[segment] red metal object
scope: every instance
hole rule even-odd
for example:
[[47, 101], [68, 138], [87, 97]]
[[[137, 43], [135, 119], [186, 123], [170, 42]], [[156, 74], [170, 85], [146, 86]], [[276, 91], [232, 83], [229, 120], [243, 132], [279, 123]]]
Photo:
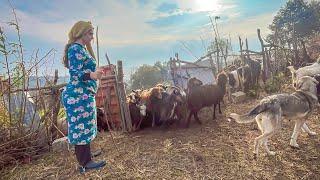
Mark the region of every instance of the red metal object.
[[[107, 97], [108, 98], [110, 103], [109, 102], [109, 107], [108, 112], [105, 112], [107, 117], [107, 121], [111, 122], [111, 126], [113, 129], [117, 129], [121, 128], [121, 118], [120, 105], [116, 89], [116, 79], [115, 77], [113, 78], [103, 79], [103, 78], [98, 82], [100, 82], [98, 88], [96, 96], [96, 103], [97, 107], [102, 108], [104, 108], [104, 104]], [[101, 66], [99, 67], [103, 69], [103, 77], [115, 75], [115, 70], [116, 66], [112, 64], [111, 65]]]

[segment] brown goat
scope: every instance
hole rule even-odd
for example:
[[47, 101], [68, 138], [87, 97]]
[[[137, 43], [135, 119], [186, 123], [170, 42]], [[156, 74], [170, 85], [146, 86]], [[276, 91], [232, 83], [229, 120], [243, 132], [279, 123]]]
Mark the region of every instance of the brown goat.
[[186, 126], [188, 127], [190, 123], [191, 116], [193, 115], [196, 121], [200, 124], [201, 124], [201, 122], [198, 116], [198, 111], [204, 107], [208, 107], [212, 105], [213, 105], [214, 111], [213, 115], [213, 119], [216, 119], [215, 112], [216, 106], [219, 105], [219, 113], [221, 114], [220, 102], [221, 102], [225, 94], [226, 90], [226, 84], [228, 80], [226, 73], [222, 72], [217, 76], [217, 84], [211, 85], [202, 85], [201, 81], [195, 78], [192, 78], [188, 80], [188, 86], [187, 101], [189, 110], [190, 110]]
[[146, 107], [146, 111], [152, 114], [152, 127], [156, 126], [155, 125], [155, 112], [156, 112], [154, 108], [153, 109], [153, 104], [152, 102], [158, 99], [162, 99], [162, 94], [164, 91], [165, 90], [161, 87], [154, 87], [147, 90], [143, 90], [140, 94], [139, 92], [140, 104], [144, 104]]

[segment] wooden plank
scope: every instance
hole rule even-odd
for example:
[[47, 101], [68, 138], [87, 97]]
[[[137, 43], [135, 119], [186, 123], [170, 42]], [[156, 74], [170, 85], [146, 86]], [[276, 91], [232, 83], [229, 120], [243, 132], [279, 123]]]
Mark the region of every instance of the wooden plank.
[[123, 76], [123, 70], [122, 61], [118, 60], [120, 61], [117, 61], [117, 66], [118, 72], [117, 76], [118, 78], [118, 91], [121, 112], [124, 124], [126, 128], [125, 130], [131, 132], [132, 130], [132, 123], [130, 115], [129, 108], [126, 102], [126, 96], [124, 87]]

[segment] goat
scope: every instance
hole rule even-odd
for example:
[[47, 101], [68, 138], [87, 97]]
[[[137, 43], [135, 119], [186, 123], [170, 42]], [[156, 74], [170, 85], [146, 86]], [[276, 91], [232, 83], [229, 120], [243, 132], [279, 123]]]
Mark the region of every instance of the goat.
[[259, 61], [253, 60], [249, 57], [248, 57], [246, 58], [245, 59], [245, 63], [250, 67], [251, 77], [251, 85], [253, 85], [253, 86], [258, 84], [260, 75], [261, 73], [261, 65]]
[[135, 131], [139, 129], [140, 129], [141, 123], [143, 119], [144, 116], [146, 116], [146, 106], [142, 104], [140, 104], [140, 98], [136, 92], [136, 91], [132, 90], [134, 91], [128, 95], [127, 98], [127, 102], [129, 109], [131, 119], [133, 128], [134, 132]]
[[162, 99], [153, 99], [151, 103], [154, 110], [154, 118], [158, 120], [162, 125], [163, 126], [170, 120], [174, 117], [175, 110], [178, 103], [178, 96], [174, 93], [170, 94], [166, 92], [162, 92]]
[[252, 77], [251, 70], [249, 65], [244, 65], [246, 66], [242, 66], [237, 69], [237, 72], [239, 76], [240, 81], [240, 85], [242, 89], [243, 92], [248, 92], [249, 89], [252, 83], [251, 84], [252, 80]]
[[152, 105], [152, 101], [159, 99], [162, 99], [162, 92], [164, 92], [164, 89], [161, 87], [153, 87], [148, 90], [144, 90], [138, 94], [138, 95], [140, 99], [140, 103], [146, 106], [146, 111], [150, 113], [151, 113], [152, 117], [152, 127], [156, 126], [155, 125], [155, 110]]
[[316, 62], [311, 65], [302, 67], [296, 70], [293, 66], [289, 66], [287, 67], [290, 71], [292, 75], [292, 84], [295, 88], [296, 84], [296, 81], [302, 77], [305, 76], [314, 76], [318, 74], [320, 74], [320, 57], [319, 57], [317, 62]]
[[203, 83], [199, 80], [197, 78], [193, 78], [189, 79], [187, 84], [188, 88], [187, 99], [188, 107], [190, 111], [189, 114], [187, 121], [187, 127], [189, 126], [191, 117], [193, 115], [196, 120], [200, 125], [202, 123], [198, 117], [198, 111], [204, 107], [207, 107], [213, 105], [214, 111], [213, 115], [213, 119], [216, 119], [215, 110], [216, 110], [216, 106], [219, 105], [219, 113], [221, 113], [220, 103], [222, 100], [225, 94], [226, 90], [226, 84], [228, 80], [227, 76], [225, 72], [223, 72], [217, 75], [217, 84], [211, 85], [203, 85]]
[[239, 90], [240, 86], [240, 77], [238, 73], [238, 70], [236, 69], [232, 71], [227, 73], [228, 79], [227, 90], [228, 96], [228, 100], [231, 100], [231, 93], [235, 91]]
[[166, 92], [168, 92], [170, 94], [175, 94], [176, 96], [177, 105], [176, 106], [174, 110], [174, 117], [176, 117], [179, 123], [180, 124], [181, 124], [181, 120], [186, 119], [187, 111], [187, 97], [186, 92], [182, 89], [176, 86], [168, 86]]
[[320, 74], [316, 74], [318, 75], [312, 76], [319, 82], [316, 87], [317, 89], [317, 94], [319, 104], [320, 102]]
[[105, 112], [104, 112], [103, 108], [97, 108], [97, 127], [99, 132], [103, 131], [107, 131], [108, 129], [108, 125], [106, 121], [107, 121]]

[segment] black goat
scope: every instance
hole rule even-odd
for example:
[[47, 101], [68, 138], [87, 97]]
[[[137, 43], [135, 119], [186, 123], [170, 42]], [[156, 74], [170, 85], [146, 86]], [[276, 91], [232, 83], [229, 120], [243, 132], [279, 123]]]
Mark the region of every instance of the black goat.
[[188, 107], [190, 111], [189, 114], [186, 126], [188, 127], [190, 123], [191, 115], [192, 117], [192, 114], [199, 124], [201, 124], [201, 122], [199, 118], [198, 117], [198, 111], [204, 107], [207, 107], [213, 105], [214, 111], [213, 115], [213, 119], [216, 119], [215, 110], [216, 110], [216, 106], [219, 105], [219, 113], [221, 113], [220, 102], [222, 101], [226, 91], [226, 84], [228, 81], [227, 75], [223, 72], [217, 76], [218, 83], [215, 85], [202, 85], [202, 82], [196, 78], [192, 78], [188, 80], [188, 90], [187, 97]]

